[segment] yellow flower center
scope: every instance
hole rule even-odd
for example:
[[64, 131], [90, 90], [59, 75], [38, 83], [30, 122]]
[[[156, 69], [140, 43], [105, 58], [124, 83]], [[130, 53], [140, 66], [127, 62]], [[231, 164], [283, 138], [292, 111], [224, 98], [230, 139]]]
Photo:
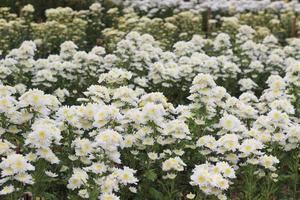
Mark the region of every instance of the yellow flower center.
[[44, 131], [39, 131], [38, 136], [39, 134], [40, 139], [44, 140], [46, 137], [46, 132]]
[[15, 166], [17, 170], [18, 168], [19, 170], [24, 168], [25, 165], [23, 164], [25, 163], [20, 160], [16, 160]]
[[206, 180], [204, 176], [200, 175], [197, 177], [198, 182], [200, 183], [204, 183]]
[[123, 179], [125, 180], [129, 180], [129, 176], [126, 172], [124, 175], [123, 173]]
[[253, 148], [249, 145], [247, 145], [246, 144], [245, 149], [246, 152], [250, 152], [252, 149]]
[[226, 120], [225, 123], [227, 127], [232, 127], [233, 123], [231, 120]]

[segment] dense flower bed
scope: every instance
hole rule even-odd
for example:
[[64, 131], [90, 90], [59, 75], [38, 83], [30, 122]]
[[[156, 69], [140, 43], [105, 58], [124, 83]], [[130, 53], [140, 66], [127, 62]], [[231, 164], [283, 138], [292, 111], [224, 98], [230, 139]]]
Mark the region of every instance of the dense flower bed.
[[16, 200], [32, 194], [34, 199], [45, 199], [138, 200], [142, 199], [159, 200], [191, 199], [202, 200], [228, 199], [237, 200], [299, 200], [300, 86], [300, 41], [298, 37], [298, 2], [240, 1], [210, 1], [128, 1], [91, 4], [88, 10], [74, 10], [68, 7], [46, 9], [46, 21], [35, 22], [34, 8], [30, 5], [23, 7], [20, 17], [14, 14], [6, 7], [0, 8], [0, 41], [2, 54], [0, 65], [0, 199]]
[[241, 25], [248, 25], [258, 31], [263, 35], [272, 33], [279, 39], [280, 43], [285, 44], [286, 38], [297, 36], [299, 31], [299, 18], [298, 16], [300, 4], [294, 0], [288, 3], [281, 1], [270, 2], [270, 0], [258, 1], [254, 0], [234, 1], [184, 1], [121, 1], [123, 2], [105, 0], [98, 2], [93, 3], [88, 8], [82, 4], [83, 10], [75, 10], [70, 7], [59, 7], [46, 9], [41, 17], [37, 9], [30, 4], [21, 8], [20, 12], [15, 13], [15, 11], [8, 7], [0, 7], [0, 56], [3, 57], [8, 54], [11, 49], [16, 48], [25, 40], [31, 40], [35, 42], [39, 49], [36, 56], [41, 57], [45, 57], [51, 54], [59, 52], [59, 46], [65, 41], [73, 41], [82, 50], [88, 51], [96, 45], [100, 45], [105, 47], [111, 51], [118, 41], [131, 31], [138, 31], [142, 33], [148, 33], [161, 43], [162, 48], [170, 49], [176, 42], [191, 39], [194, 34], [200, 34], [204, 36], [211, 37], [214, 33], [227, 30], [234, 31]]

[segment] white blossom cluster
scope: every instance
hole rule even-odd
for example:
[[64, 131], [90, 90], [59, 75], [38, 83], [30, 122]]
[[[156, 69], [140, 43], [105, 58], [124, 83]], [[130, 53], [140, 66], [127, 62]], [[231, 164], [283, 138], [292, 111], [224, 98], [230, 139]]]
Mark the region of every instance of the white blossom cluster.
[[300, 4], [296, 1], [292, 1], [288, 3], [284, 1], [277, 1], [273, 2], [270, 0], [213, 0], [209, 1], [201, 0], [192, 0], [188, 1], [182, 0], [166, 0], [162, 1], [156, 0], [123, 0], [125, 1], [117, 0], [113, 0], [113, 2], [119, 5], [122, 5], [126, 7], [132, 7], [139, 10], [143, 12], [147, 12], [148, 15], [152, 15], [161, 12], [165, 12], [170, 9], [177, 11], [184, 10], [189, 10], [195, 12], [201, 12], [209, 8], [213, 11], [224, 11], [222, 12], [231, 11], [239, 12], [252, 11], [262, 11], [268, 9], [273, 9], [278, 11], [287, 9], [291, 8], [299, 12]]
[[[128, 70], [130, 74], [128, 84], [151, 91], [155, 91], [159, 88], [164, 88], [168, 97], [174, 95], [167, 88], [176, 88], [187, 96], [188, 89], [191, 85], [193, 78], [199, 73], [205, 73], [212, 74], [217, 82], [230, 84], [226, 87], [233, 86], [232, 91], [238, 92], [249, 91], [253, 89], [261, 92], [267, 77], [271, 74], [284, 74], [287, 67], [297, 61], [300, 44], [298, 39], [293, 39], [286, 47], [281, 47], [277, 39], [271, 35], [266, 36], [262, 41], [256, 42], [255, 38], [255, 30], [248, 26], [244, 25], [238, 29], [238, 33], [234, 41], [229, 34], [220, 33], [213, 39], [206, 39], [196, 34], [190, 41], [180, 41], [175, 44], [172, 51], [165, 51], [160, 47], [158, 42], [149, 34], [142, 35], [137, 32], [130, 32], [124, 39], [117, 43], [116, 51], [107, 54], [105, 49], [101, 47], [94, 47], [90, 52], [78, 51], [76, 45], [69, 41], [62, 44], [59, 55], [51, 55], [46, 58], [38, 59], [33, 58], [37, 47], [33, 42], [24, 42], [19, 49], [12, 50], [4, 59], [0, 60], [0, 75], [5, 85], [7, 80], [22, 87], [26, 86], [44, 88], [58, 97], [62, 101], [69, 96], [79, 95], [92, 84], [97, 83], [100, 73], [109, 72], [106, 78], [100, 74], [100, 84], [103, 78], [114, 80], [125, 74], [122, 69]], [[231, 48], [235, 43], [235, 49]]]
[[[138, 179], [135, 175], [138, 169], [115, 167], [122, 164], [121, 156], [126, 152], [141, 164], [146, 163], [161, 163], [161, 169], [164, 174], [162, 178], [172, 180], [186, 170], [188, 159], [184, 156], [186, 151], [191, 148], [199, 148], [198, 153], [205, 156], [208, 163], [196, 166], [191, 177], [191, 184], [199, 186], [204, 193], [217, 195], [220, 199], [226, 198], [223, 192], [228, 189], [239, 170], [248, 165], [258, 166], [257, 172], [262, 176], [266, 173], [272, 173], [272, 177], [276, 177], [276, 166], [279, 162], [278, 158], [269, 153], [267, 149], [273, 145], [279, 145], [283, 152], [298, 148], [300, 138], [299, 131], [300, 125], [296, 118], [292, 117], [295, 111], [289, 95], [285, 93], [286, 87], [290, 87], [283, 78], [277, 75], [271, 75], [267, 82], [269, 86], [259, 99], [250, 91], [245, 92], [236, 98], [227, 93], [224, 87], [217, 86], [212, 76], [205, 74], [200, 74], [196, 76], [190, 89], [192, 103], [186, 106], [181, 105], [177, 107], [168, 102], [162, 93], [146, 93], [141, 89], [133, 89], [125, 85], [132, 77], [129, 71], [114, 69], [106, 73], [101, 74], [99, 82], [103, 85], [91, 85], [85, 93], [86, 98], [79, 99], [85, 104], [69, 106], [62, 106], [55, 96], [45, 94], [37, 89], [19, 92], [16, 87], [6, 86], [1, 86], [1, 114], [3, 122], [1, 152], [4, 157], [0, 165], [1, 169], [3, 188], [0, 193], [6, 194], [23, 189], [12, 185], [14, 180], [30, 185], [36, 182], [31, 173], [37, 168], [42, 167], [48, 179], [67, 177], [67, 188], [83, 198], [89, 198], [94, 193], [90, 191], [89, 184], [99, 185], [101, 190], [96, 192], [100, 199], [118, 198], [116, 194], [122, 186], [138, 184]], [[204, 131], [200, 137], [192, 134], [187, 123], [190, 119]], [[24, 144], [17, 147], [11, 140], [7, 140], [10, 134], [15, 134], [19, 137], [23, 138]], [[52, 165], [58, 167], [58, 171], [53, 171]], [[131, 186], [131, 191], [137, 191]], [[118, 78], [112, 80], [113, 75]]]
[[59, 45], [65, 41], [71, 40], [81, 47], [87, 47], [87, 39], [93, 39], [88, 37], [94, 37], [94, 35], [88, 35], [86, 30], [91, 28], [94, 31], [99, 31], [103, 25], [101, 19], [103, 9], [100, 3], [94, 3], [89, 8], [89, 9], [77, 11], [69, 7], [64, 7], [52, 8], [45, 10], [45, 21], [36, 21], [34, 16], [36, 11], [34, 7], [30, 4], [23, 7], [21, 11], [21, 15], [19, 16], [11, 11], [10, 8], [1, 6], [0, 9], [0, 57], [5, 56], [12, 49], [24, 41], [24, 38], [34, 40], [37, 45], [40, 49], [38, 53], [40, 57], [46, 56], [50, 53], [56, 52], [59, 47]]
[[[193, 30], [190, 38], [180, 33], [181, 40], [174, 39], [170, 49], [162, 44], [169, 36], [161, 40], [148, 33], [140, 32], [136, 29], [122, 29], [122, 36], [110, 46], [96, 46], [85, 52], [73, 41], [64, 41], [60, 46], [59, 53], [40, 57], [38, 41], [24, 41], [19, 48], [11, 49], [7, 55], [0, 60], [0, 198], [21, 199], [28, 192], [41, 199], [89, 199], [93, 200], [158, 199], [269, 199], [285, 197], [297, 198], [300, 144], [300, 40], [296, 38], [287, 39], [285, 45], [274, 35], [243, 24], [238, 17], [227, 17], [219, 30], [206, 36]], [[290, 3], [263, 1], [223, 1], [217, 5], [217, 1], [123, 1], [124, 5], [140, 9], [151, 14], [167, 8], [182, 10], [210, 7], [214, 10], [232, 10], [234, 6], [237, 11], [269, 9], [271, 5], [279, 10], [288, 5], [296, 5], [295, 1]], [[49, 19], [67, 20], [71, 9], [67, 8], [48, 9], [46, 14]], [[191, 27], [202, 20], [194, 14], [184, 12], [157, 24], [167, 24], [180, 19], [196, 19]], [[100, 4], [93, 4], [89, 9], [95, 13], [102, 8]], [[172, 37], [183, 29], [178, 22]], [[33, 12], [33, 7], [26, 6], [24, 11]], [[134, 11], [125, 10], [125, 15], [134, 15]], [[156, 23], [158, 19], [143, 18], [152, 22]]]

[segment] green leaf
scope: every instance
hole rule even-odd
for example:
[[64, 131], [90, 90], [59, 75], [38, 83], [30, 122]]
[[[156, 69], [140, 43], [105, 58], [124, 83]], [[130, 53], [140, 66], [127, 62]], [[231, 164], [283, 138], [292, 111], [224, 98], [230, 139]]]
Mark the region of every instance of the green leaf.
[[153, 182], [154, 181], [157, 179], [157, 175], [153, 169], [150, 170], [149, 170], [145, 173], [145, 177], [149, 180]]
[[150, 199], [156, 200], [160, 200], [164, 199], [164, 198], [163, 194], [154, 188], [151, 187], [149, 190], [149, 193], [151, 198]]
[[54, 200], [59, 199], [53, 194], [49, 193], [45, 193], [44, 196], [47, 200]]

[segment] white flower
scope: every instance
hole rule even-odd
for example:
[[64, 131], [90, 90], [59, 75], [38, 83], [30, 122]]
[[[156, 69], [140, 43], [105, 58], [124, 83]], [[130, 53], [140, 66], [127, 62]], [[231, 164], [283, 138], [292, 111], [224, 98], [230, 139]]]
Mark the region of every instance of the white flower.
[[100, 75], [100, 77], [98, 81], [98, 83], [100, 83], [104, 82], [108, 84], [119, 84], [123, 82], [131, 79], [132, 75], [132, 73], [128, 71], [123, 69], [113, 68], [108, 73], [104, 73]]
[[50, 171], [45, 171], [45, 174], [50, 177], [54, 178], [58, 176], [59, 175]]
[[137, 191], [136, 187], [129, 187], [129, 190], [133, 193], [137, 193]]
[[94, 119], [94, 126], [98, 127], [100, 128], [104, 126], [111, 121], [117, 121], [121, 119], [122, 117], [120, 113], [119, 114], [119, 109], [112, 105], [109, 106], [105, 105], [99, 105], [99, 109], [95, 112]]
[[248, 155], [252, 153], [255, 154], [257, 153], [257, 150], [259, 150], [263, 148], [263, 144], [259, 141], [255, 139], [245, 139], [240, 146], [239, 149], [243, 154]]
[[106, 172], [107, 171], [107, 167], [104, 163], [100, 162], [98, 163], [93, 163], [91, 166], [83, 168], [86, 169], [84, 170], [90, 171], [96, 174], [101, 174]]
[[205, 92], [207, 88], [212, 88], [216, 86], [215, 81], [214, 83], [213, 77], [207, 74], [198, 74], [194, 79], [192, 85], [192, 87], [190, 89], [190, 93], [199, 92], [199, 93], [204, 92]]
[[138, 180], [139, 179], [135, 178], [134, 174], [136, 173], [136, 170], [131, 169], [127, 167], [122, 168], [124, 169], [119, 169], [116, 171], [118, 178], [122, 184], [126, 185], [129, 184], [137, 184]]
[[56, 109], [59, 105], [60, 103], [55, 96], [49, 95], [45, 95], [43, 91], [37, 89], [33, 89], [26, 92], [19, 98], [20, 102], [20, 105], [23, 107], [31, 106], [37, 110], [37, 111], [41, 112], [46, 109], [46, 113], [47, 111], [47, 109], [51, 108], [52, 109]]
[[237, 177], [235, 175], [235, 171], [228, 163], [224, 162], [218, 162], [216, 166], [219, 168], [224, 177], [233, 178]]
[[120, 198], [113, 194], [109, 194], [105, 193], [101, 195], [99, 199], [102, 200], [120, 200]]
[[151, 120], [149, 121], [154, 121], [155, 123], [160, 124], [163, 119], [162, 119], [165, 114], [166, 114], [165, 110], [161, 104], [156, 105], [156, 104], [151, 103], [147, 103], [144, 107], [142, 112], [146, 119]]
[[186, 164], [182, 161], [180, 157], [173, 157], [175, 158], [170, 158], [163, 162], [162, 166], [162, 170], [165, 171], [169, 171], [173, 169], [174, 170], [178, 171], [182, 171], [184, 170], [184, 166], [186, 166]]
[[32, 171], [36, 168], [33, 166], [32, 166], [24, 156], [19, 154], [11, 154], [4, 158], [3, 157], [1, 164], [0, 162], [0, 167], [3, 171], [2, 172], [2, 177], [9, 176], [11, 175], [24, 173], [27, 171]]
[[62, 138], [60, 130], [57, 127], [56, 122], [49, 119], [38, 119], [33, 125], [33, 132], [29, 133], [25, 141], [25, 144], [28, 144], [33, 147], [38, 148], [48, 148], [50, 147], [52, 143], [59, 144], [61, 143], [59, 143]]
[[183, 122], [185, 121], [176, 120], [172, 120], [165, 125], [164, 129], [164, 133], [178, 139], [182, 139], [187, 138], [188, 135], [190, 135], [190, 132], [187, 125]]
[[26, 173], [20, 173], [22, 174], [17, 174], [15, 177], [15, 179], [19, 181], [20, 182], [27, 184], [32, 184], [34, 183], [33, 178], [32, 176]]
[[81, 189], [83, 190], [79, 190], [78, 193], [79, 196], [85, 199], [89, 198], [89, 194], [87, 190], [85, 189]]
[[204, 146], [213, 150], [217, 147], [217, 143], [214, 137], [210, 135], [205, 135], [207, 136], [204, 136], [198, 139], [196, 144], [199, 148], [200, 147]]
[[93, 148], [92, 142], [90, 141], [86, 138], [80, 139], [81, 138], [77, 138], [72, 142], [72, 146], [74, 146], [75, 150], [76, 157], [77, 156], [87, 156], [92, 153], [94, 149]]
[[4, 186], [2, 190], [0, 191], [0, 195], [6, 195], [11, 193], [15, 191], [15, 189], [13, 185], [7, 185], [9, 186]]
[[111, 151], [115, 151], [117, 148], [118, 147], [122, 147], [123, 145], [123, 137], [117, 132], [113, 130], [109, 129], [102, 131], [96, 136], [95, 141], [96, 145], [104, 149]]
[[237, 132], [242, 130], [242, 125], [239, 119], [232, 115], [225, 114], [220, 120], [220, 126], [226, 130], [230, 131]]
[[0, 139], [0, 155], [6, 155], [10, 153], [12, 151], [11, 148], [15, 148], [15, 146], [9, 142], [5, 140]]
[[81, 188], [81, 186], [87, 183], [88, 175], [86, 172], [79, 168], [74, 168], [73, 171], [73, 173], [71, 177], [68, 181], [67, 188], [73, 190], [80, 188]]
[[223, 147], [227, 150], [235, 151], [238, 147], [239, 149], [239, 143], [238, 139], [239, 139], [238, 135], [234, 134], [227, 134], [223, 136], [217, 141], [218, 148], [219, 147]]
[[190, 193], [186, 195], [187, 199], [194, 199], [196, 195], [192, 193]]
[[259, 160], [259, 164], [273, 171], [277, 169], [274, 166], [274, 165], [279, 163], [279, 160], [275, 157], [271, 155], [270, 156], [266, 155], [264, 155], [260, 157]]
[[241, 85], [241, 89], [240, 89], [241, 91], [250, 90], [258, 86], [257, 85], [253, 80], [252, 80], [248, 78], [246, 79], [240, 79], [238, 83]]
[[52, 164], [58, 163], [61, 161], [58, 158], [53, 152], [50, 148], [41, 148], [37, 149], [37, 150], [36, 154], [42, 158], [43, 158], [48, 161]]
[[[193, 173], [191, 177], [191, 185], [195, 185], [199, 186], [202, 191], [207, 194], [211, 194], [211, 190], [220, 191], [229, 189], [228, 188], [230, 183], [228, 178], [235, 178], [235, 173], [233, 169], [227, 163], [223, 162], [219, 162], [215, 165], [209, 164], [208, 163], [200, 165], [198, 165], [194, 168]], [[229, 171], [226, 174], [225, 171]], [[226, 175], [231, 175], [229, 176]], [[217, 194], [219, 193], [214, 193]]]
[[152, 160], [154, 160], [158, 159], [158, 154], [154, 152], [151, 152], [147, 153], [148, 157]]

